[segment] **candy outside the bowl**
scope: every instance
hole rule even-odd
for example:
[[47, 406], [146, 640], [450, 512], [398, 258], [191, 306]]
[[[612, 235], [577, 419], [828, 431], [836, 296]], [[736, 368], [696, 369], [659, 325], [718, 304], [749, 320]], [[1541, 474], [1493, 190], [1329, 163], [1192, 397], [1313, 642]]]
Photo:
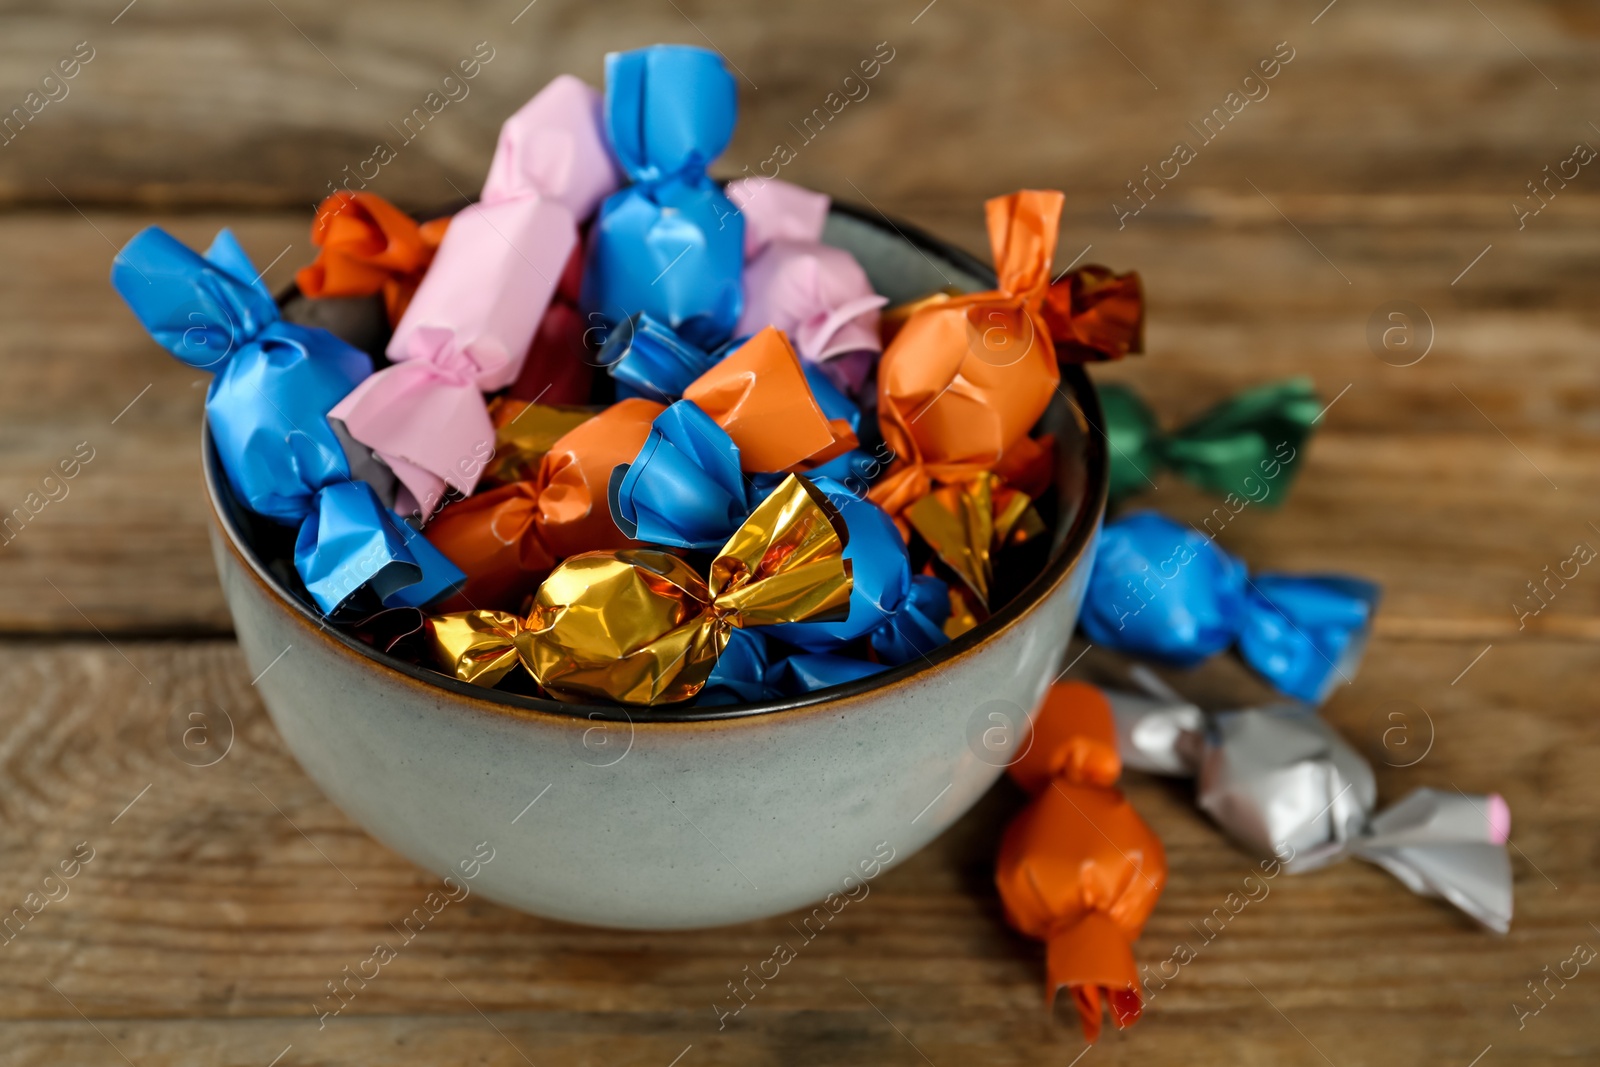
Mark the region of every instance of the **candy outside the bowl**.
[[1299, 466], [1303, 448], [1323, 407], [1309, 379], [1297, 378], [1251, 388], [1218, 404], [1174, 432], [1163, 432], [1146, 403], [1131, 388], [1113, 383], [1102, 387], [1100, 393], [1109, 448], [1111, 500], [1115, 502], [1154, 487], [1154, 476], [1165, 467], [1198, 487], [1224, 495], [1241, 509], [1248, 502], [1275, 509], [1284, 502]]
[[1009, 825], [1001, 842], [995, 876], [1008, 923], [1026, 935], [1046, 942], [1046, 1001], [1051, 1004], [1062, 989], [1070, 990], [1087, 1040], [1094, 1042], [1100, 1034], [1104, 1007], [1120, 1029], [1133, 1024], [1142, 1013], [1143, 993], [1131, 947], [1152, 912], [1167, 879], [1167, 863], [1163, 845], [1115, 787], [1121, 771], [1111, 710], [1105, 699], [1089, 700], [1069, 686], [1052, 687], [1009, 774], [1034, 799]]
[[1340, 682], [1350, 682], [1363, 654], [1380, 593], [1374, 583], [1339, 575], [1248, 574], [1245, 565], [1201, 532], [1153, 512], [1138, 512], [1106, 525], [1088, 585], [1080, 626], [1094, 644], [1134, 657], [1176, 667], [1191, 667], [1233, 646], [1245, 662], [1283, 694], [1313, 705], [1323, 703]]

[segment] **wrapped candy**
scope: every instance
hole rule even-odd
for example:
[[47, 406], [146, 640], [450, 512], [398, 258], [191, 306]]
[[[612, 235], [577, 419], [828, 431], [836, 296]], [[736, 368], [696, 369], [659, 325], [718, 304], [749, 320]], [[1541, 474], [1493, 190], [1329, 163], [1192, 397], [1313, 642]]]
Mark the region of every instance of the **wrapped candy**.
[[622, 169], [633, 184], [610, 196], [601, 208], [592, 231], [581, 306], [614, 324], [643, 311], [697, 347], [712, 348], [729, 336], [740, 317], [744, 221], [717, 184], [706, 175], [706, 168], [726, 149], [733, 132], [737, 103], [735, 82], [715, 52], [691, 46], [659, 45], [606, 56], [605, 128]]
[[342, 190], [327, 197], [319, 206], [312, 223], [311, 241], [319, 250], [317, 260], [296, 272], [296, 284], [307, 297], [361, 297], [382, 293], [390, 326], [396, 324], [405, 312], [449, 225], [448, 217], [420, 224], [376, 194]]
[[760, 504], [715, 555], [705, 579], [678, 556], [650, 549], [582, 553], [562, 561], [540, 587], [527, 620], [484, 612], [468, 613], [470, 625], [454, 615], [435, 618], [436, 663], [461, 677], [464, 657], [495, 662], [511, 648], [536, 681], [556, 699], [572, 702], [601, 701], [647, 705], [683, 702], [701, 693], [734, 629], [808, 620], [830, 621], [847, 615], [851, 590], [851, 566], [843, 557], [848, 532], [822, 495], [800, 476], [791, 476]]
[[1152, 512], [1138, 512], [1104, 526], [1079, 623], [1091, 642], [1114, 651], [1176, 667], [1191, 667], [1234, 645], [1243, 660], [1282, 693], [1310, 704], [1321, 704], [1339, 682], [1348, 682], [1359, 664], [1379, 597], [1378, 587], [1360, 579], [1334, 575], [1248, 575], [1244, 564], [1221, 549], [1212, 539]]
[[491, 401], [487, 409], [496, 432], [494, 456], [484, 470], [480, 484], [490, 488], [536, 477], [541, 462], [561, 437], [595, 416], [598, 409], [584, 406], [564, 406], [537, 404], [502, 395]]
[[884, 440], [899, 459], [888, 475], [872, 489], [872, 498], [894, 516], [931, 490], [933, 482], [964, 482], [998, 466], [1009, 449], [1038, 449], [1027, 435], [1048, 405], [1059, 383], [1059, 369], [1048, 326], [1042, 314], [1063, 200], [1060, 192], [1024, 191], [986, 203], [988, 226], [1000, 288], [931, 303], [913, 314], [885, 349], [878, 371], [878, 415]]
[[745, 217], [744, 309], [735, 332], [748, 335], [770, 324], [787, 333], [802, 358], [826, 372], [835, 384], [849, 394], [859, 393], [882, 347], [878, 331], [878, 311], [888, 300], [875, 292], [865, 272], [850, 252], [820, 243], [829, 207], [829, 198], [780, 180], [749, 178], [728, 183], [727, 194]]
[[1006, 485], [995, 474], [985, 472], [968, 483], [942, 486], [914, 503], [903, 514], [910, 525], [960, 579], [979, 605], [988, 610], [994, 585], [996, 558], [1009, 548], [1025, 543], [1046, 532], [1029, 496]]
[[848, 451], [856, 442], [846, 423], [829, 419], [812, 393], [797, 355], [780, 332], [769, 327], [729, 354], [686, 388], [683, 399], [664, 410], [636, 458], [611, 476], [611, 509], [619, 527], [630, 537], [656, 544], [710, 551], [725, 540], [743, 520], [761, 493], [746, 473], [787, 471], [808, 460], [818, 460]]
[[1070, 989], [1087, 1041], [1098, 1040], [1105, 1008], [1120, 1029], [1133, 1024], [1141, 1015], [1143, 994], [1131, 948], [1153, 910], [1167, 879], [1167, 862], [1162, 844], [1114, 786], [1122, 771], [1109, 707], [1065, 699], [1059, 686], [1049, 691], [1010, 774], [1034, 799], [1008, 826], [1000, 846], [995, 877], [1008, 923], [1023, 934], [1046, 942], [1046, 998], [1049, 1005], [1062, 988]]
[[768, 669], [767, 684], [780, 696], [797, 696], [875, 675], [886, 669], [883, 665], [839, 655], [824, 653], [800, 653], [787, 656]]
[[494, 433], [481, 394], [510, 386], [516, 380], [563, 269], [577, 245], [578, 225], [617, 184], [617, 176], [599, 126], [597, 93], [576, 78], [561, 75], [505, 122], [481, 200], [455, 215], [431, 266], [386, 349], [393, 365], [369, 377], [332, 411], [350, 437], [372, 449], [405, 486], [399, 505], [426, 520], [444, 501], [446, 492], [469, 496], [493, 450]]
[[1226, 495], [1241, 508], [1248, 501], [1275, 508], [1284, 501], [1299, 466], [1300, 453], [1323, 406], [1309, 379], [1295, 378], [1250, 389], [1218, 404], [1175, 432], [1163, 433], [1150, 409], [1130, 388], [1113, 384], [1099, 387], [1109, 447], [1111, 497], [1114, 502], [1149, 488], [1163, 467], [1205, 490]]
[[681, 398], [688, 387], [717, 363], [717, 356], [685, 341], [667, 326], [642, 311], [610, 330], [596, 360], [616, 382], [618, 396], [636, 396], [665, 403]]
[[941, 628], [948, 613], [948, 595], [940, 596], [944, 582], [932, 577], [922, 581], [937, 583], [937, 588], [923, 589], [920, 596], [915, 595], [906, 546], [891, 518], [876, 505], [849, 492], [843, 485], [828, 478], [813, 478], [813, 485], [837, 508], [849, 532], [844, 557], [852, 566], [853, 584], [848, 617], [835, 622], [804, 622], [771, 627], [768, 634], [809, 652], [828, 653], [865, 637], [884, 664], [897, 665], [927, 654], [947, 641]]
[[1499, 794], [1471, 795], [1419, 787], [1383, 812], [1376, 812], [1376, 784], [1369, 763], [1308, 707], [1288, 704], [1208, 715], [1146, 676], [1149, 695], [1098, 690], [1082, 683], [1059, 684], [1060, 700], [1081, 707], [1109, 705], [1115, 715], [1124, 765], [1157, 774], [1197, 778], [1198, 804], [1234, 839], [1257, 856], [1276, 858], [1290, 875], [1313, 870], [1352, 856], [1385, 868], [1416, 894], [1444, 899], [1490, 930], [1506, 934], [1512, 917], [1512, 875], [1506, 848], [1510, 826], [1510, 810]]
[[1077, 269], [1050, 286], [1042, 312], [1055, 342], [1058, 357], [1064, 362], [1113, 361], [1143, 351], [1143, 297], [1139, 275], [1135, 272], [1118, 275], [1106, 267], [1092, 264]]
[[351, 464], [326, 415], [336, 402], [371, 373], [371, 358], [324, 330], [281, 321], [274, 301], [231, 232], [223, 229], [203, 258], [160, 229], [151, 226], [131, 239], [114, 260], [110, 281], [154, 339], [187, 365], [215, 372], [205, 400], [209, 427], [225, 475], [237, 499], [249, 510], [281, 524], [298, 527], [294, 563], [316, 605], [327, 614], [342, 608], [366, 585], [389, 606], [421, 606], [449, 592], [463, 577], [460, 571], [382, 505], [371, 486], [353, 478]]
[[728, 641], [695, 702], [697, 706], [721, 706], [744, 703], [755, 703], [779, 697], [782, 693], [766, 682], [770, 664], [767, 640], [759, 630], [736, 628], [729, 632]]
[[[594, 416], [585, 416], [551, 443], [529, 477], [448, 505], [427, 526], [426, 538], [464, 571], [467, 577], [458, 597], [442, 606], [445, 610], [517, 607], [560, 559], [581, 552], [627, 548], [631, 544], [610, 516], [606, 493], [613, 468], [634, 458], [650, 432], [651, 422], [664, 409], [646, 400], [629, 398]], [[517, 422], [523, 433], [548, 435], [571, 422], [572, 413], [532, 405]]]

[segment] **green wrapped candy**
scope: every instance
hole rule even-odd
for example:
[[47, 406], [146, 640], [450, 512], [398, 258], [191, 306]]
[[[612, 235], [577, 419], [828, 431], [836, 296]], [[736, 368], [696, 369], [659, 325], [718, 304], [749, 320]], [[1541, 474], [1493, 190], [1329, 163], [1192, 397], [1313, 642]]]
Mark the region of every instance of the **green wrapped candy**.
[[1303, 455], [1303, 447], [1323, 407], [1309, 379], [1301, 377], [1251, 388], [1213, 407], [1187, 425], [1169, 434], [1161, 429], [1149, 407], [1128, 386], [1106, 384], [1099, 388], [1110, 449], [1110, 498], [1115, 502], [1150, 488], [1158, 472], [1166, 468], [1200, 488], [1222, 495], [1233, 494], [1270, 508], [1283, 503]]

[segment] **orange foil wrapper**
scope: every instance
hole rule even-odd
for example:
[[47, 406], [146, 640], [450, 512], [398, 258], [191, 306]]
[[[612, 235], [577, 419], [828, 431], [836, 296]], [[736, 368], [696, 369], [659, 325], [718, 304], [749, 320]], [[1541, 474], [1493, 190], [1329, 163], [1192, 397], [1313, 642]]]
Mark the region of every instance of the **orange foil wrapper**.
[[358, 297], [382, 293], [390, 326], [398, 322], [412, 298], [445, 233], [450, 219], [443, 218], [420, 224], [381, 197], [371, 193], [340, 191], [326, 198], [319, 206], [312, 225], [311, 241], [319, 250], [317, 260], [297, 272], [296, 283], [307, 297]]
[[1144, 308], [1141, 281], [1137, 271], [1118, 275], [1105, 266], [1091, 264], [1077, 269], [1049, 288], [1043, 311], [1062, 362], [1077, 362], [1115, 360], [1143, 351]]
[[[447, 611], [517, 607], [561, 558], [581, 552], [624, 548], [632, 544], [614, 524], [606, 497], [611, 470], [637, 456], [662, 405], [642, 399], [627, 399], [583, 420], [556, 438], [539, 460], [533, 476], [447, 505], [428, 525], [424, 535], [468, 576], [462, 590], [442, 607]], [[527, 438], [548, 435], [574, 418], [572, 411], [530, 405], [520, 409], [514, 423]]]
[[1047, 1004], [1064, 988], [1070, 990], [1087, 1040], [1098, 1039], [1105, 1009], [1119, 1028], [1131, 1025], [1141, 1014], [1143, 995], [1131, 947], [1155, 906], [1168, 874], [1163, 846], [1114, 785], [1121, 772], [1112, 708], [1096, 688], [1074, 682], [1052, 686], [1025, 742], [1025, 754], [1009, 769], [1014, 780], [1035, 798], [1006, 828], [997, 863], [996, 880], [1007, 920], [1017, 931], [1046, 943]]
[[830, 421], [817, 404], [798, 356], [784, 332], [768, 326], [704, 373], [686, 388], [684, 398], [693, 402], [724, 430], [739, 448], [741, 468], [747, 472], [777, 472], [826, 461], [856, 446], [857, 439], [844, 420]]
[[883, 353], [879, 368], [879, 418], [883, 439], [899, 458], [889, 474], [871, 490], [871, 498], [895, 516], [939, 482], [963, 482], [997, 466], [1004, 454], [1026, 436], [1043, 413], [1059, 383], [1059, 368], [1050, 329], [1043, 315], [1064, 196], [1059, 192], [1026, 190], [986, 202], [987, 220], [999, 283], [998, 290], [930, 301], [910, 316]]

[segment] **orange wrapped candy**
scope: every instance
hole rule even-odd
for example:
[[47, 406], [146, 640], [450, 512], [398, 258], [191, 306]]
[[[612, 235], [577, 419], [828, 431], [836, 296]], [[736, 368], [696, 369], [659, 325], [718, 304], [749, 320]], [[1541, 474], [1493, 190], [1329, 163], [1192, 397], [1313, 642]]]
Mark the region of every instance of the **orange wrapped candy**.
[[[653, 420], [664, 408], [643, 398], [622, 400], [560, 436], [539, 462], [536, 476], [449, 504], [426, 526], [425, 537], [468, 576], [461, 591], [438, 610], [453, 611], [475, 608], [516, 609], [560, 559], [582, 552], [623, 549], [632, 545], [612, 520], [606, 495], [612, 469], [633, 459], [643, 445]], [[558, 409], [542, 409], [556, 417], [571, 417]], [[523, 413], [520, 422], [538, 419], [535, 413]]]
[[1071, 990], [1086, 1038], [1092, 1042], [1100, 1035], [1103, 1005], [1119, 1028], [1130, 1026], [1140, 1016], [1143, 995], [1131, 947], [1153, 909], [1167, 878], [1167, 864], [1162, 844], [1114, 786], [1121, 772], [1112, 708], [1097, 688], [1074, 682], [1052, 686], [1033, 725], [1025, 754], [1009, 769], [1014, 780], [1035, 798], [1006, 829], [997, 862], [996, 880], [1008, 922], [1021, 933], [1046, 942], [1047, 1004], [1064, 986]]
[[433, 258], [450, 220], [443, 218], [420, 224], [375, 193], [338, 191], [320, 203], [312, 225], [311, 242], [320, 249], [317, 259], [296, 273], [297, 285], [307, 297], [356, 297], [383, 293], [390, 326], [399, 321]]
[[987, 221], [999, 283], [998, 290], [929, 301], [908, 319], [885, 350], [879, 366], [879, 418], [883, 438], [898, 458], [888, 475], [872, 489], [871, 498], [895, 515], [939, 482], [966, 481], [1000, 464], [1003, 455], [1024, 440], [1047, 406], [1060, 381], [1056, 353], [1043, 311], [1064, 197], [1060, 192], [1026, 190], [986, 202]]
[[1073, 271], [1065, 278], [1051, 285], [1046, 297], [1043, 313], [1062, 361], [1073, 362], [1114, 360], [1143, 351], [1143, 303], [1141, 282], [1137, 271], [1118, 275], [1106, 267], [1091, 264]]
[[768, 326], [708, 370], [686, 388], [684, 394], [725, 431], [739, 448], [741, 467], [745, 472], [778, 472], [821, 463], [855, 447], [858, 442], [846, 419], [829, 420], [818, 405], [795, 350], [783, 332]]

